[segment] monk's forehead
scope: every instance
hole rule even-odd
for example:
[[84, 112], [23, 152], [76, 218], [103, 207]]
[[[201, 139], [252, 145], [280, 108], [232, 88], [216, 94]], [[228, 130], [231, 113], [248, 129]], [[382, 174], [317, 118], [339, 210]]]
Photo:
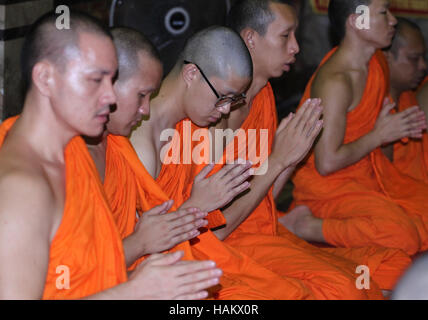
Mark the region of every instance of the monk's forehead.
[[116, 50], [114, 46], [113, 41], [108, 37], [97, 33], [91, 32], [78, 32], [78, 42], [77, 51], [79, 55], [80, 62], [85, 63], [91, 65], [95, 68], [101, 69], [107, 72], [112, 72], [112, 69], [117, 69], [117, 59]]
[[271, 23], [270, 27], [275, 28], [277, 32], [282, 32], [296, 28], [298, 23], [297, 15], [293, 7], [285, 4], [277, 3], [271, 3], [270, 6], [275, 18], [273, 22]]

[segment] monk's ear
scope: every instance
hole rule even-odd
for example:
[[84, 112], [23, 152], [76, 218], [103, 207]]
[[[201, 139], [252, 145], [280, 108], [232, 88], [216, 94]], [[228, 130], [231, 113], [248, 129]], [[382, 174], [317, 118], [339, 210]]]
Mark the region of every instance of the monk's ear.
[[195, 64], [189, 63], [191, 64], [184, 64], [181, 73], [182, 77], [188, 87], [196, 80], [198, 79], [198, 69]]
[[55, 81], [54, 76], [54, 68], [52, 64], [46, 61], [39, 61], [33, 68], [32, 75], [32, 79], [34, 87], [43, 95], [49, 97], [51, 94], [53, 86]]
[[354, 30], [355, 32], [362, 31], [370, 29], [370, 11], [368, 7], [366, 6], [362, 6], [362, 9], [359, 9], [360, 11], [356, 13], [351, 14], [348, 18], [346, 23], [347, 27], [348, 27]]
[[252, 51], [255, 47], [257, 39], [257, 35], [259, 35], [253, 29], [249, 28], [244, 28], [241, 32], [240, 34], [242, 38], [246, 44], [248, 49]]

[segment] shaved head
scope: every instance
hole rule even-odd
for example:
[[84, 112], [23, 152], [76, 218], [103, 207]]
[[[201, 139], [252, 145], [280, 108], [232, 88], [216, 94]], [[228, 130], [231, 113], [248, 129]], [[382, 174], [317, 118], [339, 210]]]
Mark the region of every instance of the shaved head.
[[397, 57], [399, 49], [406, 45], [406, 37], [407, 33], [412, 31], [416, 33], [420, 36], [421, 42], [424, 42], [424, 38], [421, 30], [419, 26], [414, 22], [408, 19], [404, 18], [397, 18], [396, 33], [393, 40], [392, 44], [389, 50], [395, 57]]
[[340, 42], [345, 36], [346, 30], [346, 22], [348, 18], [351, 14], [355, 14], [358, 6], [363, 5], [369, 6], [373, 0], [330, 0], [328, 10], [328, 14], [331, 26], [333, 31], [337, 37]]
[[184, 60], [197, 64], [203, 70], [207, 77], [215, 76], [224, 79], [228, 79], [233, 74], [242, 78], [252, 78], [253, 67], [251, 57], [246, 45], [238, 33], [226, 27], [214, 26], [200, 31], [189, 39], [177, 64], [181, 68]]
[[130, 28], [118, 27], [111, 30], [116, 48], [119, 62], [119, 72], [118, 81], [125, 81], [133, 76], [139, 69], [139, 54], [144, 53], [148, 54], [151, 57], [160, 62], [160, 57], [156, 47], [152, 44], [148, 38], [138, 31]]
[[428, 255], [424, 255], [424, 256], [416, 260], [410, 269], [407, 271], [399, 282], [394, 291], [392, 297], [393, 300], [428, 300]]
[[250, 28], [254, 30], [262, 36], [266, 34], [268, 27], [275, 19], [275, 15], [269, 4], [276, 3], [289, 5], [294, 7], [294, 0], [238, 0], [233, 6], [228, 17], [228, 26], [239, 33], [246, 28]]
[[79, 52], [79, 33], [91, 33], [112, 39], [112, 37], [108, 29], [103, 26], [99, 21], [92, 17], [83, 13], [70, 11], [70, 29], [57, 29], [56, 22], [59, 16], [53, 10], [38, 19], [31, 27], [26, 36], [21, 55], [21, 65], [22, 77], [25, 93], [31, 88], [32, 80], [32, 72], [35, 65], [39, 62], [45, 60], [54, 64], [59, 68], [64, 70], [71, 55]]
[[425, 60], [426, 48], [424, 37], [418, 25], [407, 19], [399, 18], [396, 27], [396, 32], [390, 47], [386, 52], [390, 70], [391, 92], [400, 93], [404, 91], [416, 89], [424, 77], [427, 70], [427, 65]]

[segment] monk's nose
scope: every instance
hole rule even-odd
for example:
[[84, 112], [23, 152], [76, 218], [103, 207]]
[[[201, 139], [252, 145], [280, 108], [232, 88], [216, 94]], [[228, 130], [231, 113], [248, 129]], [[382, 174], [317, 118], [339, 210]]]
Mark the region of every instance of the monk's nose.
[[230, 110], [231, 103], [229, 103], [225, 105], [218, 109], [222, 114], [229, 114]]

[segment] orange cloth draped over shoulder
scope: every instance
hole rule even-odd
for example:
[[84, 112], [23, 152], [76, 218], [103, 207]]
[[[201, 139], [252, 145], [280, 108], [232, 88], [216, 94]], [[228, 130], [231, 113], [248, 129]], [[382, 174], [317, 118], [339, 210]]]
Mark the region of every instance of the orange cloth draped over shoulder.
[[[74, 137], [65, 149], [66, 173], [66, 197], [62, 221], [50, 246], [49, 262], [44, 290], [43, 299], [77, 299], [89, 296], [117, 285], [126, 281], [127, 277], [122, 242], [101, 185], [96, 168], [88, 151], [85, 143], [81, 137]], [[57, 266], [67, 266], [69, 271], [70, 289], [58, 289], [56, 284], [63, 271], [57, 273]], [[0, 127], [0, 145], [2, 144], [8, 132], [17, 118], [7, 119]]]
[[[224, 300], [234, 299], [241, 300], [253, 299], [257, 300], [272, 299], [310, 299], [314, 298], [311, 293], [300, 280], [286, 277], [279, 277], [271, 271], [260, 266], [251, 259], [218, 240], [209, 230], [191, 241], [187, 241], [175, 247], [170, 251], [181, 250], [185, 251], [185, 259], [205, 260], [209, 259], [214, 261], [223, 271], [219, 286], [215, 287], [210, 290], [212, 298]], [[136, 222], [136, 209], [140, 215], [154, 207], [170, 199], [146, 170], [128, 139], [124, 137], [109, 135], [107, 143], [107, 153], [106, 172], [104, 185], [113, 213], [116, 222], [119, 228], [122, 238], [129, 236], [134, 230]], [[174, 210], [182, 204], [175, 200]], [[138, 264], [144, 257], [137, 262]]]
[[[417, 180], [420, 180], [428, 184], [428, 135], [425, 130], [423, 133], [422, 139], [410, 139], [406, 142], [401, 141], [394, 144], [393, 163], [400, 171]], [[415, 91], [407, 91], [402, 93], [399, 99], [398, 108], [400, 112], [410, 107], [419, 105], [417, 100]]]
[[[278, 223], [278, 215], [271, 189], [259, 205], [243, 223], [223, 242], [254, 259], [261, 265], [281, 276], [293, 277], [301, 280], [313, 293], [317, 299], [372, 299], [381, 298], [380, 292], [375, 284], [371, 290], [355, 290], [355, 271], [357, 264], [364, 264], [370, 267], [372, 278], [384, 289], [390, 289], [410, 262], [409, 257], [399, 250], [377, 249], [372, 248], [350, 249], [320, 249], [295, 236]], [[260, 152], [264, 146], [270, 154], [277, 123], [276, 110], [273, 93], [269, 83], [255, 98], [248, 117], [241, 127], [249, 139], [239, 141], [239, 134], [234, 141], [235, 145], [233, 158], [247, 158], [247, 149], [250, 156], [255, 149], [260, 159], [267, 159]], [[178, 202], [186, 200], [190, 196], [193, 180], [205, 165], [202, 160], [202, 164], [173, 164], [164, 164], [157, 180], [165, 192]], [[181, 156], [186, 157], [187, 149], [201, 151], [201, 158], [206, 158], [206, 149], [202, 152], [195, 141], [191, 148], [187, 146], [189, 126], [191, 126], [191, 138], [200, 142], [196, 137], [204, 134], [194, 135], [201, 129], [186, 120], [177, 124], [176, 131], [183, 143], [177, 147], [181, 150]], [[212, 173], [217, 172], [226, 161], [227, 151], [223, 159], [217, 164]], [[267, 133], [269, 138], [266, 146], [263, 145], [262, 131]], [[257, 163], [254, 154], [250, 159], [253, 163]]]
[[[427, 227], [428, 205], [426, 198], [428, 190], [424, 184], [401, 173], [383, 154], [379, 147], [356, 163], [327, 176], [321, 176], [315, 166], [315, 157], [313, 149], [306, 161], [300, 165], [293, 178], [295, 188], [293, 194], [296, 204], [305, 204], [310, 208], [315, 216], [323, 219], [323, 233], [327, 242], [335, 246], [344, 247], [354, 247], [377, 246], [401, 249], [411, 255], [428, 248], [428, 236]], [[376, 53], [370, 61], [367, 82], [360, 104], [347, 114], [344, 143], [350, 143], [365, 135], [373, 129], [384, 100], [387, 95], [388, 85], [385, 74], [384, 55]], [[311, 97], [311, 87], [315, 74], [307, 86], [301, 103]], [[328, 60], [335, 50], [334, 48], [322, 61], [321, 66]]]

